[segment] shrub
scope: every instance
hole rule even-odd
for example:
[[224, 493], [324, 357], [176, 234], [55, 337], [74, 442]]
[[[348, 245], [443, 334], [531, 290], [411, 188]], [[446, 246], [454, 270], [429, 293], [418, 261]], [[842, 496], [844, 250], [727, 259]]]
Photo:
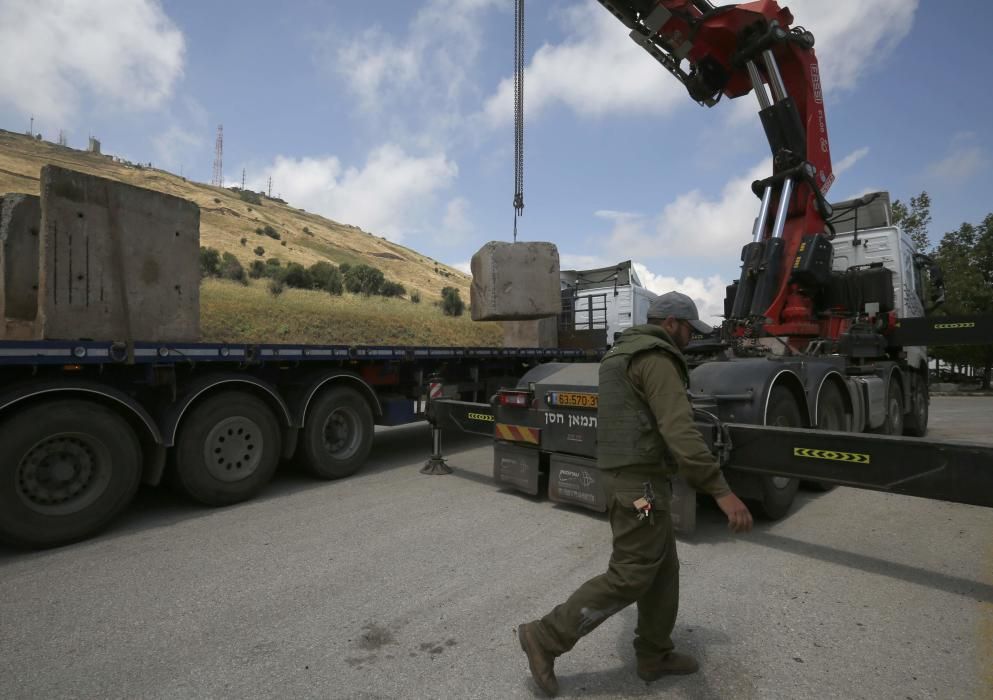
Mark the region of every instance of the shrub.
[[282, 242], [281, 240], [281, 246], [286, 247], [287, 245], [287, 241], [283, 240]]
[[269, 281], [268, 288], [269, 293], [277, 298], [284, 290], [284, 284], [282, 280], [278, 278], [274, 278]]
[[267, 236], [276, 240], [281, 240], [281, 235], [273, 226], [266, 224], [262, 229], [262, 234]]
[[266, 264], [260, 260], [253, 260], [250, 265], [248, 275], [253, 279], [258, 279], [266, 276]]
[[352, 267], [350, 267], [343, 273], [345, 286], [348, 291], [354, 293], [361, 293], [368, 296], [369, 295], [378, 294], [385, 280], [384, 275], [381, 270], [364, 264], [362, 264]]
[[412, 303], [419, 304], [421, 300], [421, 297], [419, 293], [415, 291], [411, 293], [410, 300]]
[[385, 297], [402, 297], [406, 292], [405, 287], [401, 284], [391, 281], [385, 281], [380, 287], [379, 294]]
[[458, 289], [451, 287], [444, 287], [442, 291], [442, 307], [444, 314], [457, 317], [463, 314], [465, 307], [464, 301], [461, 298]]
[[328, 278], [326, 284], [326, 289], [332, 296], [339, 296], [343, 294], [344, 290], [344, 284], [343, 277], [338, 269], [334, 268]]
[[304, 234], [313, 235], [310, 230], [309, 227], [305, 226], [304, 226], [302, 230]]
[[351, 265], [348, 263], [342, 263], [339, 265], [339, 269], [342, 274], [343, 275], [347, 274], [350, 269], [351, 269]]
[[333, 265], [326, 261], [320, 261], [307, 268], [312, 279], [314, 288], [323, 290], [327, 290], [327, 282], [331, 274], [338, 271]]
[[216, 249], [208, 247], [200, 247], [200, 273], [202, 277], [218, 276], [220, 269], [220, 252]]
[[231, 253], [225, 252], [222, 256], [220, 267], [220, 273], [221, 277], [241, 282], [243, 284], [247, 284], [247, 280], [245, 271], [239, 260]]
[[220, 204], [221, 202], [220, 198], [215, 197], [213, 200], [215, 204]]
[[266, 260], [266, 265], [278, 269], [281, 265], [281, 260], [277, 257], [272, 257]]
[[258, 256], [263, 256], [265, 252], [264, 248], [261, 246], [256, 246], [253, 250], [254, 253]]
[[247, 244], [247, 238], [243, 237], [240, 239], [240, 243], [243, 247], [244, 246]]
[[313, 279], [309, 271], [298, 263], [289, 263], [286, 267], [285, 271], [282, 276], [282, 280], [287, 286], [302, 289], [310, 289], [314, 287]]
[[247, 190], [236, 189], [241, 200], [248, 203], [261, 206], [262, 202], [258, 193]]

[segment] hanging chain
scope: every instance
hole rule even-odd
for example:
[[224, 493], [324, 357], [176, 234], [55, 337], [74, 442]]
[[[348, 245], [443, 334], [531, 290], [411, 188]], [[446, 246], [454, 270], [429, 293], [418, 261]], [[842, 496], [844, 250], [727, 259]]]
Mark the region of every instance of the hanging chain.
[[524, 77], [524, 0], [515, 0], [515, 62], [514, 71], [515, 125], [515, 192], [513, 204], [515, 210], [513, 234], [515, 243], [517, 238], [517, 220], [523, 213], [524, 206], [523, 193], [523, 157], [524, 135], [523, 87]]

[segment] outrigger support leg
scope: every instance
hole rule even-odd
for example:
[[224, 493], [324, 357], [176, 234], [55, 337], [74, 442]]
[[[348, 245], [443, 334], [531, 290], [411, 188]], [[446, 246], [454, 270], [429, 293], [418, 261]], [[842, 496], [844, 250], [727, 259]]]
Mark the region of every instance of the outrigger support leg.
[[447, 465], [446, 461], [441, 453], [441, 429], [436, 423], [432, 422], [431, 425], [433, 448], [432, 446], [432, 454], [420, 470], [421, 474], [442, 475], [451, 474], [454, 470]]

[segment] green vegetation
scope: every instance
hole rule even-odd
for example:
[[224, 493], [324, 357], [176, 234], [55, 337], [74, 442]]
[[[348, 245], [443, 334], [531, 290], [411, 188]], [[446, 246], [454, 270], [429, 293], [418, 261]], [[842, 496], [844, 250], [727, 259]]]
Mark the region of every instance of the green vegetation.
[[246, 285], [248, 282], [245, 271], [239, 260], [235, 256], [227, 252], [223, 252], [221, 259], [219, 273], [222, 278], [239, 282]]
[[218, 250], [208, 247], [201, 247], [199, 261], [201, 278], [208, 277], [218, 276], [220, 267], [220, 254]]
[[450, 316], [459, 317], [463, 314], [465, 307], [464, 301], [462, 300], [458, 289], [453, 287], [444, 287], [442, 291], [442, 308], [444, 313]]
[[226, 280], [206, 279], [201, 286], [201, 330], [205, 342], [288, 342], [326, 344], [393, 344], [459, 346], [500, 346], [502, 334], [499, 323], [472, 322], [466, 315], [458, 318], [444, 315], [436, 304], [413, 305], [402, 299], [356, 295], [330, 296], [324, 291], [286, 288], [279, 293], [269, 292], [269, 286], [277, 280], [252, 281], [247, 287]]

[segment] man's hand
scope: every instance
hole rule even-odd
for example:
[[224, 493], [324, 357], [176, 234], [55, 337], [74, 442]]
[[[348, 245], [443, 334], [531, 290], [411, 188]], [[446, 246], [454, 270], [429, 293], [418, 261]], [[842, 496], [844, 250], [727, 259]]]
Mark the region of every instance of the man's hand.
[[732, 492], [726, 495], [715, 499], [718, 505], [728, 518], [728, 526], [731, 531], [735, 533], [740, 533], [749, 532], [752, 528], [753, 522], [752, 517], [746, 505]]

